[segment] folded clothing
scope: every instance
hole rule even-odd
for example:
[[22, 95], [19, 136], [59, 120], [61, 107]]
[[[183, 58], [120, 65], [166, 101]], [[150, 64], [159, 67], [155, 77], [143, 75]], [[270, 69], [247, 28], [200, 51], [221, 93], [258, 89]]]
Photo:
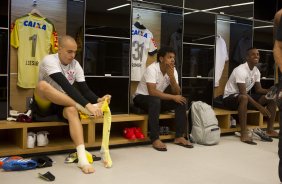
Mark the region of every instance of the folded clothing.
[[4, 163], [2, 168], [6, 171], [17, 171], [26, 170], [35, 169], [37, 166], [37, 162], [33, 160], [29, 159], [19, 159], [17, 160], [9, 160], [5, 162]]
[[36, 156], [34, 157], [33, 157], [30, 159], [37, 162], [37, 168], [51, 167], [53, 163], [53, 160], [47, 156]]
[[18, 156], [13, 156], [9, 157], [4, 157], [0, 158], [0, 167], [1, 169], [5, 162], [6, 162], [10, 160], [14, 160], [23, 159], [22, 157]]

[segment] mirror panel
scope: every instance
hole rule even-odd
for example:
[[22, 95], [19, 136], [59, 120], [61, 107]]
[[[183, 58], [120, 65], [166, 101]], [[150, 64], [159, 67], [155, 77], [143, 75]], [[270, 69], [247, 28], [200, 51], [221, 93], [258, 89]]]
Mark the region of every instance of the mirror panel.
[[129, 57], [130, 43], [129, 39], [118, 39], [107, 37], [109, 38], [99, 37], [88, 37], [85, 41], [85, 48], [84, 71], [87, 76], [88, 75], [104, 76], [108, 74], [111, 76], [129, 76], [128, 65]]
[[130, 38], [130, 19], [131, 5], [130, 1], [124, 0], [109, 0], [105, 1], [95, 0], [88, 0], [86, 3], [85, 27], [86, 40], [88, 35], [99, 35], [108, 36], [123, 37]]
[[78, 47], [78, 48], [75, 59], [80, 62], [81, 65], [82, 63], [83, 57], [84, 41], [83, 43], [84, 38], [83, 33], [84, 35], [84, 23], [83, 25], [84, 19], [84, 9], [85, 1], [83, 0], [75, 1], [71, 0], [67, 0], [67, 15], [66, 30], [66, 34], [71, 36], [76, 39], [76, 40]]
[[215, 29], [215, 15], [213, 14], [202, 12], [196, 12], [185, 10], [184, 16], [184, 20], [183, 51], [183, 60], [182, 71], [184, 77], [213, 77], [214, 57], [214, 51]]
[[212, 104], [213, 88], [213, 80], [207, 79], [188, 78], [182, 78], [182, 95], [189, 99], [189, 102], [194, 101], [202, 101], [207, 103], [211, 105]]
[[272, 22], [274, 18], [275, 13], [282, 7], [278, 8], [280, 3], [281, 6], [281, 1], [279, 0], [264, 1], [260, 0], [254, 0], [254, 18], [260, 20], [270, 21]]
[[129, 56], [130, 48], [129, 50], [130, 40], [130, 29], [131, 5], [130, 1], [124, 0], [110, 0], [108, 1], [90, 0], [86, 2], [85, 27], [85, 43], [84, 66], [84, 70], [87, 75], [103, 76], [107, 75], [114, 76], [127, 76], [128, 78], [129, 73], [128, 69], [129, 65]]
[[110, 102], [111, 113], [114, 114], [124, 114], [128, 113], [128, 92], [127, 94], [129, 79], [127, 78], [117, 78], [105, 77], [101, 78], [93, 77], [87, 77], [86, 75], [86, 80], [87, 84], [92, 91], [98, 96], [102, 96], [106, 94], [108, 94], [112, 95], [111, 104]]
[[[273, 48], [273, 24], [270, 22], [265, 22], [256, 20], [254, 23], [254, 32], [253, 43], [254, 47], [258, 48], [260, 53], [260, 61], [258, 65], [258, 69], [260, 70], [263, 83], [262, 84], [263, 87], [268, 87], [267, 81], [273, 85], [275, 76], [275, 63], [272, 50]], [[272, 81], [269, 82], [270, 78]]]

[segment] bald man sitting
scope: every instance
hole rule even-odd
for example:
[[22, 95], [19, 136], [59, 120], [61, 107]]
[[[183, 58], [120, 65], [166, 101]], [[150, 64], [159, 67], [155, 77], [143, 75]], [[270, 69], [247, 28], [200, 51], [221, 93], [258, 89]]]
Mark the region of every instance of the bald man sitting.
[[[81, 124], [77, 108], [85, 108], [88, 112], [96, 117], [101, 117], [102, 113], [100, 105], [106, 98], [110, 98], [110, 95], [106, 95], [100, 98], [92, 92], [86, 84], [83, 70], [78, 61], [74, 59], [77, 51], [77, 45], [75, 40], [69, 36], [63, 36], [59, 41], [59, 46], [58, 53], [45, 56], [39, 67], [39, 81], [34, 92], [34, 102], [32, 106], [33, 113], [41, 116], [39, 117], [46, 117], [51, 115], [55, 115], [60, 119], [69, 123], [69, 129], [70, 135], [76, 147], [79, 160], [78, 165], [85, 174], [94, 173], [94, 168], [88, 161], [85, 153], [85, 149], [82, 124]], [[77, 84], [78, 90], [73, 85], [75, 82]]]

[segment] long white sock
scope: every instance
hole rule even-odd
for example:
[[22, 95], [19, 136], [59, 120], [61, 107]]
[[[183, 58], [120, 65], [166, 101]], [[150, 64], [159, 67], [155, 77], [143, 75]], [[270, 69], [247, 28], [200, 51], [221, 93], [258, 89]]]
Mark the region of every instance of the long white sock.
[[86, 156], [85, 145], [82, 144], [76, 147], [78, 159], [78, 166], [81, 167], [85, 165], [89, 165], [89, 163]]

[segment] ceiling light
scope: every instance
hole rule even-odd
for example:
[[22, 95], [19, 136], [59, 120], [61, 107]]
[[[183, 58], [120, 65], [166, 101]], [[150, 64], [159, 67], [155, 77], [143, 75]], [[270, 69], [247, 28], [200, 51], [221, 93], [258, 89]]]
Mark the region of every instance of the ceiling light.
[[186, 15], [194, 13], [200, 12], [200, 10], [195, 10], [195, 11], [184, 13], [184, 15]]
[[267, 28], [273, 27], [273, 25], [269, 25], [267, 26], [260, 26], [254, 27], [254, 29]]
[[248, 2], [246, 3], [242, 3], [230, 5], [231, 7], [240, 6], [252, 4], [254, 4], [254, 2]]
[[120, 8], [131, 5], [129, 4], [125, 4], [117, 6], [107, 9], [107, 11], [109, 11]]
[[202, 11], [208, 11], [213, 10], [227, 8], [231, 6], [228, 5], [226, 6], [221, 6], [213, 8], [201, 10]]

